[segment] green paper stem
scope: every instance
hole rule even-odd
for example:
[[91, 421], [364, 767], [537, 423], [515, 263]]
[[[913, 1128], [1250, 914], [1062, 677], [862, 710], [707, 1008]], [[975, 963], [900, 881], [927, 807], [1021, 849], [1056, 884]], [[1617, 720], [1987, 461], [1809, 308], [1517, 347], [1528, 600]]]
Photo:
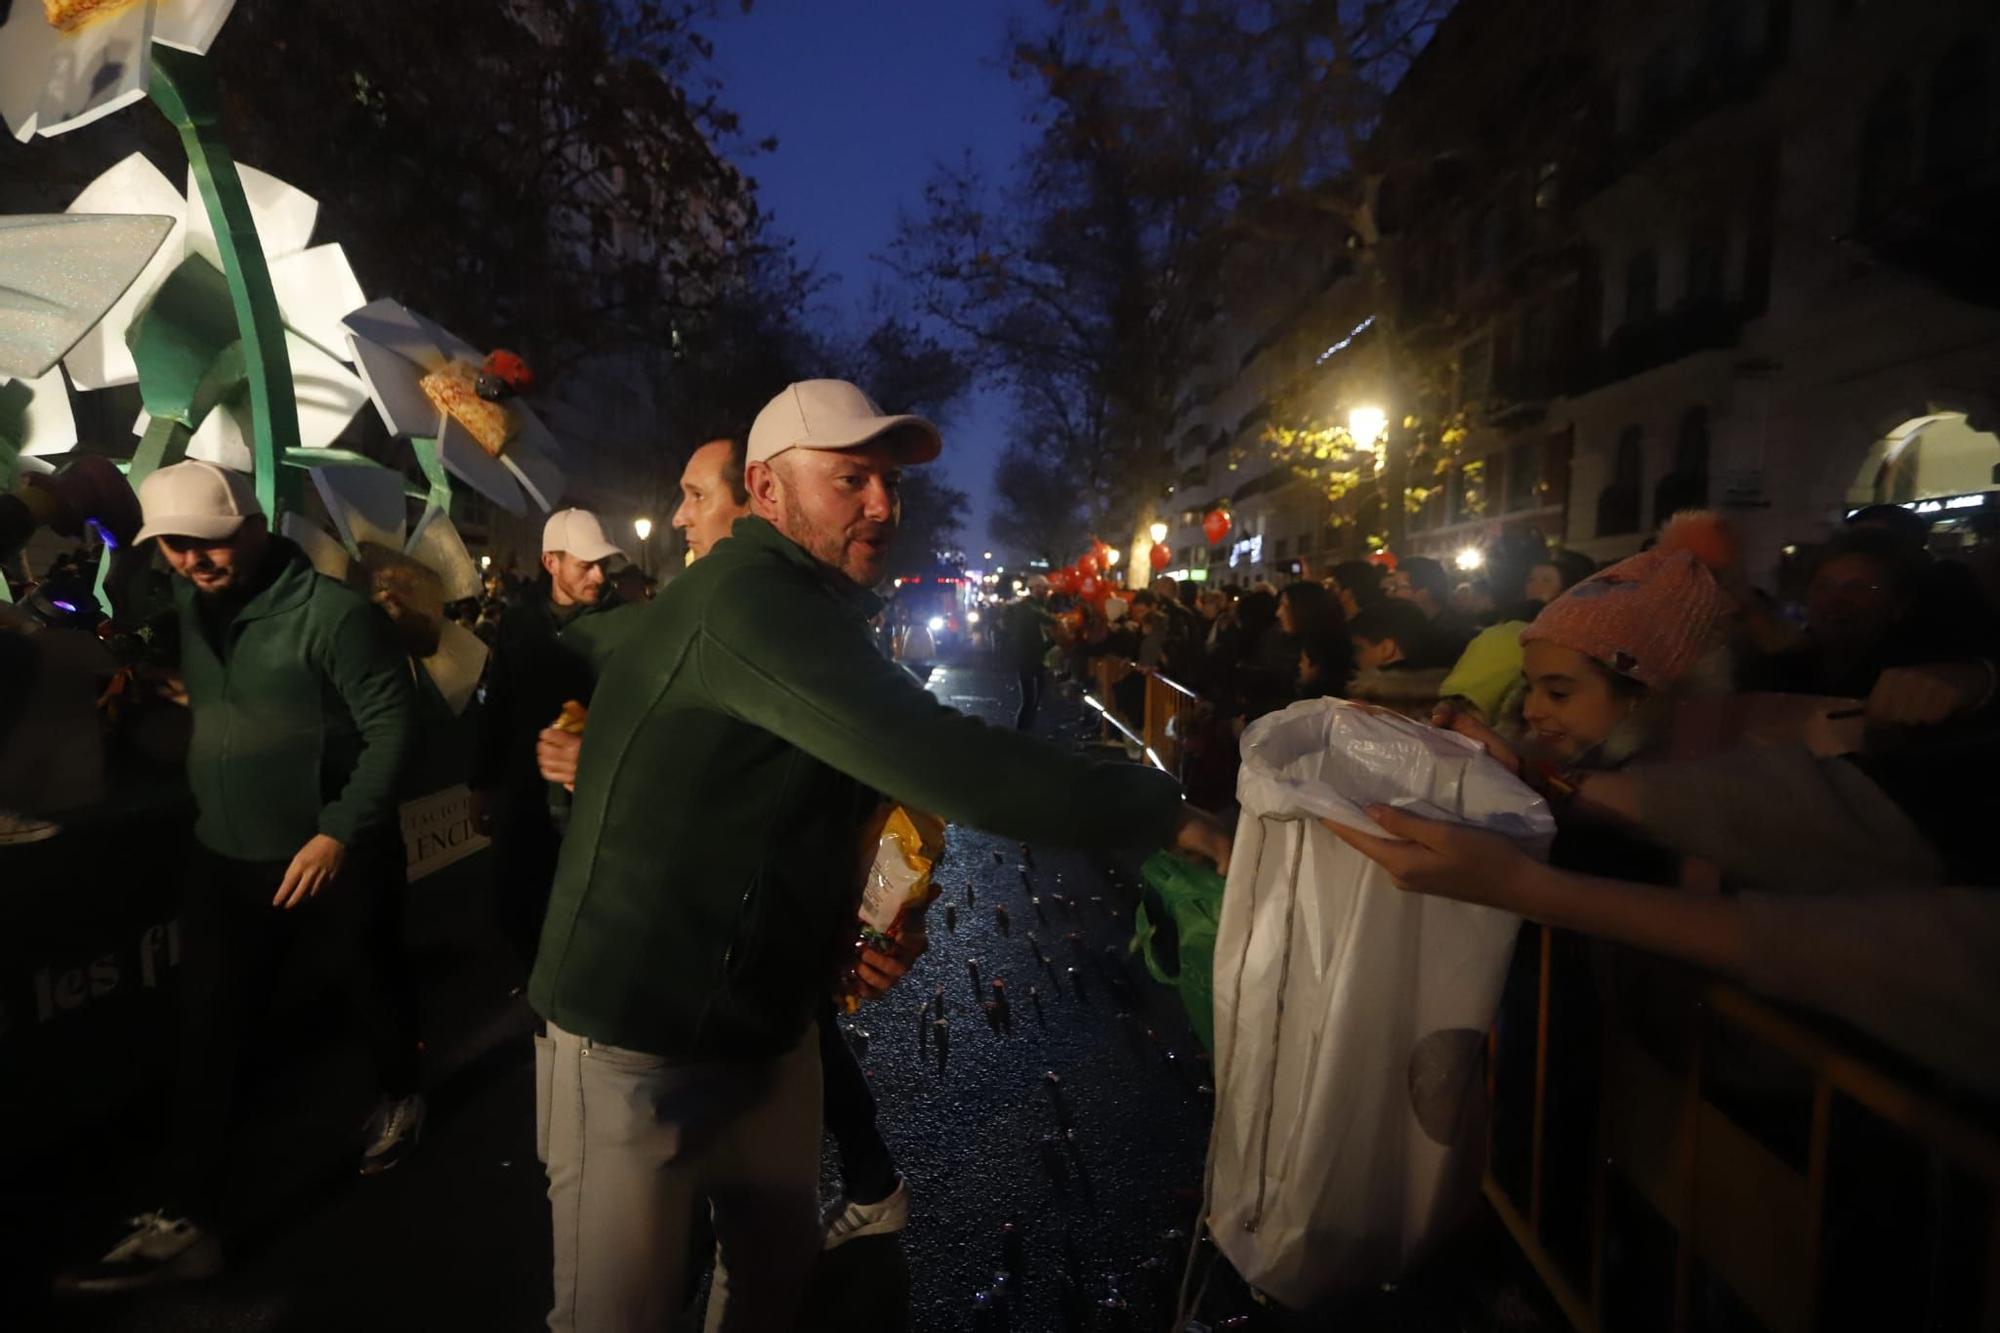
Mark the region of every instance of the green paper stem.
[[450, 477], [443, 463], [440, 441], [433, 437], [411, 437], [411, 445], [420, 467], [430, 487], [426, 498], [428, 506], [442, 510], [447, 517], [451, 516], [453, 491]]
[[[255, 482], [259, 503], [274, 520], [279, 513], [281, 470], [277, 463], [300, 444], [296, 405], [283, 327], [269, 273], [235, 161], [218, 133], [219, 113], [215, 85], [202, 57], [156, 45], [153, 49], [152, 99], [180, 135], [216, 241], [238, 324], [251, 404]], [[282, 497], [288, 508], [297, 508], [298, 482], [294, 473], [285, 478]]]

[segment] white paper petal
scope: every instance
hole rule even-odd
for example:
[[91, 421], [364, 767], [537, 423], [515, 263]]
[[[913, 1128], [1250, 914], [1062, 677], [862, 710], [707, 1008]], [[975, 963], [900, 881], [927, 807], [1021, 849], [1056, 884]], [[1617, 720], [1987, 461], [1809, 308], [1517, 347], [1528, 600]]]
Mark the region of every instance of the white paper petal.
[[26, 430], [21, 452], [25, 456], [45, 456], [67, 453], [78, 445], [78, 433], [62, 369], [58, 366], [36, 379], [24, 381], [31, 388], [32, 396], [26, 410]]
[[447, 358], [437, 335], [441, 331], [394, 300], [382, 298], [346, 315], [342, 321], [350, 332], [388, 351], [396, 354], [418, 367], [417, 375], [437, 370], [446, 364]]
[[204, 56], [233, 8], [234, 0], [156, 0], [153, 40], [167, 46]]
[[[258, 169], [238, 163], [238, 170], [261, 248], [268, 261], [303, 251], [309, 243], [319, 206], [315, 199], [285, 182]], [[199, 254], [221, 269], [219, 249], [205, 204], [201, 200], [195, 175], [191, 165], [187, 176], [188, 253]]]
[[520, 488], [513, 479], [513, 473], [481, 448], [455, 419], [444, 415], [439, 437], [441, 456], [447, 470], [488, 499], [517, 515], [524, 515], [529, 511]]
[[438, 574], [444, 583], [444, 598], [451, 601], [479, 595], [484, 587], [481, 575], [454, 523], [444, 511], [435, 507], [428, 507], [405, 548], [404, 552]]
[[349, 466], [310, 469], [309, 474], [343, 541], [353, 548], [369, 542], [399, 552], [403, 550], [408, 512], [402, 474], [385, 468]]
[[445, 702], [455, 716], [460, 714], [471, 700], [485, 666], [489, 651], [483, 641], [454, 621], [446, 621], [442, 626], [439, 650], [421, 662], [432, 678]]
[[0, 26], [0, 113], [13, 135], [23, 143], [33, 138], [43, 98], [46, 74], [53, 64], [61, 35], [46, 23], [39, 4], [14, 3], [8, 20]]
[[42, 376], [97, 324], [128, 289], [169, 235], [175, 220], [172, 216], [119, 214], [99, 215], [56, 214], [0, 217], [0, 374], [26, 378]]
[[[134, 153], [99, 175], [75, 199], [66, 211], [72, 214], [157, 214], [177, 218], [173, 229], [131, 286], [63, 361], [79, 391], [90, 391], [138, 381], [137, 369], [124, 338], [137, 312], [146, 304], [166, 277], [185, 258], [185, 202], [177, 190], [142, 154]], [[17, 0], [16, 13], [24, 10]]]
[[502, 452], [500, 460], [514, 476], [524, 492], [545, 512], [552, 511], [560, 500], [566, 485], [563, 472], [517, 436]]
[[476, 365], [483, 363], [485, 354], [464, 340], [427, 317], [412, 312], [419, 324], [442, 350], [445, 356], [452, 360], [469, 362]]
[[366, 338], [350, 332], [348, 339], [352, 357], [369, 396], [388, 431], [399, 437], [432, 437], [438, 432], [443, 414], [423, 392], [419, 384], [420, 372], [412, 362]]
[[[33, 133], [52, 135], [79, 128], [146, 97], [150, 75], [151, 4], [140, 4], [89, 23], [72, 33], [58, 33], [47, 24], [40, 4], [15, 0], [4, 34], [0, 34], [0, 88], [23, 86], [38, 90]], [[38, 26], [42, 31], [31, 38], [24, 29]]]
[[355, 416], [370, 400], [366, 385], [339, 361], [297, 335], [288, 331], [286, 341], [297, 406], [301, 446], [308, 448], [323, 448], [334, 444]]
[[288, 511], [280, 519], [280, 532], [302, 548], [316, 571], [330, 578], [344, 582], [349, 568], [349, 555], [337, 540], [318, 525], [298, 512]]
[[251, 415], [247, 402], [217, 405], [207, 413], [189, 441], [186, 456], [247, 474], [254, 474], [255, 469]]
[[277, 301], [285, 325], [332, 356], [345, 359], [348, 350], [343, 317], [365, 305], [366, 298], [342, 248], [337, 243], [313, 247], [271, 262], [270, 273]]

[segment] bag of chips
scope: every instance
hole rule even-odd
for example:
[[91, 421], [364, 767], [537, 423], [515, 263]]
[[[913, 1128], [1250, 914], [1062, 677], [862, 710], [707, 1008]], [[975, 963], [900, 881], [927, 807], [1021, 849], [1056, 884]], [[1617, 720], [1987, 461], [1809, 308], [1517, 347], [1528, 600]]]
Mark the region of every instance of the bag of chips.
[[857, 911], [857, 933], [849, 963], [843, 973], [838, 998], [844, 1012], [855, 1012], [866, 995], [857, 971], [860, 952], [865, 948], [892, 955], [897, 954], [906, 935], [922, 928], [924, 911], [939, 892], [931, 873], [943, 853], [945, 826], [940, 818], [899, 805], [890, 805], [873, 825], [866, 846], [873, 851], [865, 870]]

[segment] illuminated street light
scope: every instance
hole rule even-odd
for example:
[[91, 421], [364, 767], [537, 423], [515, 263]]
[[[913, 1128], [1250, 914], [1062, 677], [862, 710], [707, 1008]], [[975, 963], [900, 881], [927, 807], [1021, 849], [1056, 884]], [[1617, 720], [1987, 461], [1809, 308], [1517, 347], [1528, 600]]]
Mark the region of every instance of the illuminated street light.
[[1473, 547], [1467, 547], [1458, 552], [1455, 561], [1457, 567], [1460, 571], [1469, 572], [1475, 571], [1484, 566], [1485, 558], [1482, 551]]
[[993, 552], [989, 551], [985, 551], [982, 558], [989, 561], [993, 559]]
[[1169, 533], [1168, 525], [1164, 522], [1156, 521], [1150, 525], [1149, 535], [1153, 543], [1157, 545], [1165, 542]]
[[480, 556], [480, 565], [483, 570], [491, 568], [492, 558], [489, 554]]
[[1363, 405], [1351, 409], [1348, 418], [1349, 432], [1354, 441], [1364, 448], [1371, 447], [1384, 435], [1388, 422], [1386, 411], [1379, 406]]
[[642, 543], [648, 540], [653, 529], [653, 524], [650, 518], [640, 517], [634, 521], [634, 529], [638, 538]]
[[1116, 565], [1118, 563], [1121, 553], [1117, 548], [1107, 548], [1104, 555], [1104, 560], [1107, 567]]

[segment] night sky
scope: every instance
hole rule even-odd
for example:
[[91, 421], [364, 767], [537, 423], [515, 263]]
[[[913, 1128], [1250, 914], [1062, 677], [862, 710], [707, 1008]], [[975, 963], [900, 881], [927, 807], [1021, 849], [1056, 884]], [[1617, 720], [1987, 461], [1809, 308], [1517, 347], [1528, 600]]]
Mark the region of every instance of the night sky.
[[[1008, 16], [1021, 7], [1006, 0], [757, 0], [748, 16], [733, 10], [711, 28], [724, 102], [742, 117], [745, 141], [776, 135], [776, 152], [742, 156], [778, 229], [797, 240], [799, 253], [839, 280], [827, 297], [858, 326], [873, 286], [894, 279], [874, 258], [892, 242], [899, 209], [915, 210], [933, 162], [958, 160], [968, 148], [996, 173], [1010, 165], [1029, 133], [1025, 92], [1009, 80], [1002, 61]], [[1000, 395], [990, 394], [967, 401], [946, 424], [945, 469], [974, 502], [964, 541], [975, 560], [985, 542], [991, 470], [1007, 434], [1007, 408]]]

